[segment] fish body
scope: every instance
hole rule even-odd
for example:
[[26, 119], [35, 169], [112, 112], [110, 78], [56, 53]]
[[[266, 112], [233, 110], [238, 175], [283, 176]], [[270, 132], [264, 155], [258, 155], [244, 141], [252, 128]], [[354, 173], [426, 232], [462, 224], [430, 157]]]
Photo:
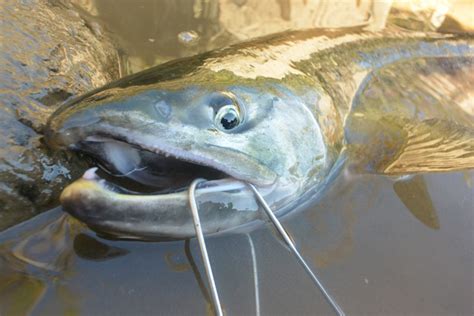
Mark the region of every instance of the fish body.
[[342, 162], [349, 160], [357, 162], [360, 170], [386, 174], [398, 174], [466, 169], [474, 167], [473, 80], [474, 41], [472, 36], [388, 30], [376, 33], [352, 29], [339, 30], [309, 30], [285, 32], [195, 56], [170, 62], [121, 79], [65, 104], [50, 119], [47, 138], [48, 143], [85, 152], [97, 158], [109, 172], [126, 176], [155, 189], [154, 195], [137, 194], [100, 178], [92, 171], [65, 189], [61, 198], [65, 210], [94, 228], [121, 237], [146, 238], [184, 238], [195, 236], [186, 188], [197, 177], [211, 178], [196, 192], [205, 233], [213, 233], [230, 229], [260, 219], [259, 206], [245, 182], [254, 184], [277, 214], [281, 215], [318, 195], [328, 184]]

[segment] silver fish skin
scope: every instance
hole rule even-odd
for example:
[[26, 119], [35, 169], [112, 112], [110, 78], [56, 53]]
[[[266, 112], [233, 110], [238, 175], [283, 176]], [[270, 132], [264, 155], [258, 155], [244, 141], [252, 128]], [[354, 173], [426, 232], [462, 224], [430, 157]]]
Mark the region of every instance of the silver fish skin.
[[[292, 31], [269, 36], [188, 58], [176, 60], [121, 79], [63, 105], [50, 119], [46, 139], [52, 146], [85, 152], [95, 157], [110, 169], [148, 185], [170, 184], [177, 178], [183, 179], [181, 190], [153, 195], [132, 194], [90, 172], [64, 190], [61, 199], [64, 210], [93, 228], [119, 237], [136, 238], [187, 238], [195, 235], [185, 186], [196, 177], [206, 178], [209, 173], [220, 174], [205, 183], [196, 193], [205, 233], [214, 233], [244, 226], [262, 218], [259, 206], [245, 182], [254, 184], [279, 216], [321, 195], [345, 160], [354, 160], [366, 171], [395, 174], [468, 169], [474, 166], [472, 93], [474, 89], [468, 70], [472, 69], [474, 54], [473, 36], [410, 32], [390, 28], [383, 32], [373, 33], [357, 29]], [[431, 162], [421, 168], [409, 154], [407, 140], [415, 138], [424, 135], [423, 143], [450, 136], [453, 143], [436, 155], [425, 151]], [[399, 83], [410, 86], [410, 79], [420, 83], [421, 97], [434, 102], [423, 102], [410, 95], [380, 105], [372, 93], [379, 91], [387, 95], [391, 80], [398, 77]], [[450, 77], [453, 91], [468, 97], [454, 102], [450, 111], [436, 109], [434, 105], [448, 98], [428, 89], [432, 81]], [[454, 70], [463, 80], [451, 75]]]

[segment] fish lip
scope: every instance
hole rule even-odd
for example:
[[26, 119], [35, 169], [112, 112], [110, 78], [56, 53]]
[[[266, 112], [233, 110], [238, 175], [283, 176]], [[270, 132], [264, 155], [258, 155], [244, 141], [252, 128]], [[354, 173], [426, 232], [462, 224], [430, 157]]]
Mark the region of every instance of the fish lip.
[[[159, 240], [163, 238], [182, 239], [195, 237], [195, 232], [189, 207], [189, 187], [181, 191], [163, 194], [151, 195], [138, 195], [124, 194], [108, 188], [105, 180], [95, 173], [98, 168], [94, 167], [86, 171], [83, 176], [65, 188], [61, 194], [60, 199], [64, 211], [84, 223], [97, 232], [122, 239]], [[246, 183], [232, 178], [206, 181], [199, 184], [196, 190], [196, 197], [199, 202], [224, 203], [228, 201], [215, 200], [211, 197], [221, 196], [221, 192], [227, 195], [226, 200], [231, 196], [243, 196], [244, 200], [253, 199], [252, 192]], [[211, 219], [206, 216], [202, 218], [207, 234], [223, 232], [255, 221], [261, 217], [253, 206], [249, 209], [238, 207], [229, 214], [230, 221], [222, 220], [220, 207], [213, 211], [217, 218]]]
[[[257, 178], [253, 178], [239, 174], [226, 166], [226, 165], [214, 160], [207, 159], [204, 157], [180, 149], [180, 148], [162, 144], [154, 144], [154, 146], [150, 146], [119, 135], [114, 135], [102, 134], [100, 135], [91, 135], [86, 137], [83, 141], [107, 142], [107, 141], [120, 142], [129, 146], [135, 147], [139, 149], [148, 151], [158, 155], [162, 155], [195, 164], [215, 169], [229, 175], [229, 177], [243, 182], [247, 182], [259, 187], [268, 187], [273, 185], [276, 183], [277, 179], [276, 175], [273, 175], [273, 179]], [[75, 144], [69, 144], [70, 148], [78, 150], [77, 145]]]
[[[181, 194], [188, 191], [189, 185], [184, 189], [173, 192], [149, 195], [151, 194], [130, 194], [121, 192], [117, 192], [110, 187], [112, 183], [102, 178], [96, 173], [99, 168], [97, 167], [92, 167], [85, 171], [81, 178], [81, 179], [89, 181], [95, 182], [100, 185], [100, 187], [108, 191], [119, 194], [123, 195], [146, 196], [157, 196], [172, 195]], [[234, 190], [241, 189], [249, 185], [240, 180], [229, 177], [213, 180], [209, 180], [202, 178], [196, 178], [202, 180], [198, 185], [202, 187], [207, 187], [207, 191], [215, 189], [219, 191]], [[123, 189], [119, 186], [113, 183], [113, 186], [119, 189]]]

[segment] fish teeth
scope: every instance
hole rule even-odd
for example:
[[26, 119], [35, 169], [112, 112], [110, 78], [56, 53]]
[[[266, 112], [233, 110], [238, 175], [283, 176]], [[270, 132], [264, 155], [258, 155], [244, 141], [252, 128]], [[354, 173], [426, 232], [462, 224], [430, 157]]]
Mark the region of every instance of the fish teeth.
[[93, 180], [98, 179], [98, 175], [97, 177], [96, 172], [98, 169], [97, 167], [93, 167], [85, 171], [85, 172], [82, 177], [87, 180]]

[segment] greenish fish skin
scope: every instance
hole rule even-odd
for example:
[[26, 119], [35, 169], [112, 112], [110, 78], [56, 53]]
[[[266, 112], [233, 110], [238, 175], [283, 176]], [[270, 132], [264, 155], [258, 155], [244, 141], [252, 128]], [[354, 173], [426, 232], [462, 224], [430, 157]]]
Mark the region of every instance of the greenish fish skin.
[[[332, 175], [337, 173], [340, 162], [355, 153], [360, 163], [375, 172], [384, 173], [396, 169], [392, 164], [402, 156], [405, 144], [393, 142], [380, 146], [375, 123], [385, 118], [396, 136], [408, 126], [417, 126], [429, 119], [450, 122], [457, 118], [433, 109], [426, 118], [417, 117], [416, 110], [394, 118], [385, 114], [400, 111], [405, 103], [368, 108], [358, 103], [371, 94], [365, 90], [370, 86], [381, 89], [374, 76], [387, 69], [396, 69], [411, 61], [419, 66], [442, 57], [445, 63], [440, 74], [463, 58], [472, 64], [474, 53], [473, 36], [408, 32], [388, 29], [378, 34], [357, 29], [292, 31], [269, 36], [188, 58], [173, 61], [121, 79], [65, 104], [50, 118], [46, 140], [53, 146], [92, 152], [84, 143], [93, 143], [95, 152], [111, 146], [121, 154], [121, 148], [138, 148], [217, 169], [229, 175], [232, 180], [220, 180], [232, 188], [226, 191], [212, 190], [219, 187], [219, 181], [211, 181], [196, 193], [205, 233], [215, 233], [253, 222], [260, 217], [259, 207], [251, 193], [241, 182], [248, 182], [256, 185], [275, 212], [281, 215], [318, 196], [329, 183]], [[90, 175], [75, 182], [65, 189], [61, 199], [64, 210], [96, 229], [121, 237], [146, 238], [172, 237], [183, 238], [195, 236], [186, 191], [150, 196], [136, 196], [115, 192], [104, 181]], [[460, 157], [464, 169], [473, 167], [472, 128], [472, 114], [464, 101], [452, 106], [469, 117], [456, 130], [466, 151]], [[222, 130], [215, 122], [216, 104], [230, 102], [237, 103], [242, 116], [241, 124], [231, 131]], [[458, 82], [457, 87], [463, 92], [472, 92], [472, 83]], [[435, 157], [437, 165], [446, 162], [452, 152], [448, 147], [446, 156]], [[411, 173], [429, 171], [429, 166], [419, 170], [412, 163]], [[378, 153], [377, 157], [370, 156], [367, 147]], [[423, 110], [423, 101], [413, 105]], [[459, 169], [452, 162], [450, 170]], [[410, 78], [400, 77], [408, 83]]]

